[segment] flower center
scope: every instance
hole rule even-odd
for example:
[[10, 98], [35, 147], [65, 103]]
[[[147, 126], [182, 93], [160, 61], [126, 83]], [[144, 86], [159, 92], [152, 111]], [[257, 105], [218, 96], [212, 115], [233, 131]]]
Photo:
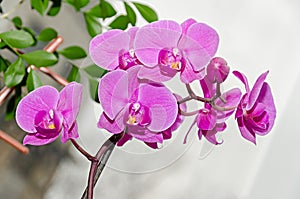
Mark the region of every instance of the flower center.
[[126, 70], [131, 67], [136, 65], [141, 64], [139, 60], [137, 58], [133, 49], [131, 49], [127, 52], [123, 52], [121, 56], [119, 58], [120, 68]]
[[44, 110], [38, 112], [35, 117], [35, 125], [36, 129], [39, 133], [46, 134], [56, 133], [60, 131], [62, 126], [62, 117], [53, 110], [52, 109], [48, 111], [48, 112]]
[[173, 48], [171, 49], [162, 49], [159, 54], [159, 64], [160, 64], [165, 67], [167, 67], [174, 70], [179, 71], [181, 71], [183, 67], [182, 60], [182, 56], [180, 50], [177, 48]]
[[147, 106], [143, 106], [141, 103], [137, 102], [130, 104], [129, 109], [129, 113], [128, 117], [127, 124], [132, 125], [138, 125], [143, 127], [149, 125], [151, 121], [149, 108]]

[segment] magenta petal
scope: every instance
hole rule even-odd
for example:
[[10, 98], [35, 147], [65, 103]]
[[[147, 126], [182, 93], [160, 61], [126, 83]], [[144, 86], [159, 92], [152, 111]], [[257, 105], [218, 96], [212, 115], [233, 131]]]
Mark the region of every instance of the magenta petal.
[[245, 86], [246, 91], [247, 93], [251, 91], [250, 90], [247, 78], [244, 74], [238, 71], [233, 71], [233, 74], [239, 79], [241, 80], [239, 81], [243, 81], [242, 82]]
[[176, 47], [179, 39], [181, 35], [181, 28], [179, 24], [173, 21], [167, 20], [163, 20], [154, 22], [143, 27], [139, 29], [136, 35], [135, 45], [134, 50], [135, 48], [137, 58], [144, 64], [150, 67], [155, 67], [158, 63], [158, 56], [161, 49], [166, 48], [172, 48]]
[[276, 116], [276, 109], [270, 86], [266, 83], [264, 83], [262, 87], [261, 91], [258, 97], [257, 101], [261, 103], [265, 104], [266, 108], [267, 109], [265, 109], [269, 117], [268, 123], [269, 123], [268, 129], [266, 133], [265, 134], [269, 132], [272, 128], [274, 124]]
[[209, 81], [207, 77], [203, 78], [201, 81], [200, 79], [200, 84], [203, 91], [204, 97], [209, 98], [213, 97], [216, 93], [216, 84], [214, 84]]
[[165, 130], [171, 126], [174, 123], [177, 116], [178, 110], [177, 101], [175, 97], [167, 88], [162, 85], [158, 84], [141, 84], [139, 94], [139, 102], [143, 105], [148, 107], [151, 113], [151, 122], [149, 126], [148, 127], [149, 130], [155, 132], [160, 132]]
[[182, 34], [186, 34], [189, 27], [193, 24], [197, 23], [197, 21], [191, 18], [188, 19], [181, 24], [182, 30]]
[[[99, 120], [97, 126], [99, 127], [97, 128], [102, 128], [108, 131], [113, 134], [117, 134], [123, 131], [125, 127], [123, 123], [123, 114], [120, 113], [116, 118], [116, 120], [112, 120], [104, 113], [102, 113]], [[121, 123], [120, 121], [121, 119]]]
[[107, 73], [100, 81], [98, 90], [99, 100], [100, 102], [104, 111], [111, 120], [115, 119], [116, 115], [121, 111], [128, 102], [128, 76], [126, 71], [121, 70], [118, 70]]
[[200, 109], [197, 118], [197, 125], [199, 129], [204, 130], [209, 130], [213, 129], [216, 124], [217, 119], [216, 112], [208, 109]]
[[159, 66], [156, 66], [152, 68], [144, 67], [143, 66], [139, 72], [138, 77], [141, 79], [147, 79], [156, 82], [164, 82], [169, 80], [173, 78], [176, 74], [176, 72], [173, 74], [163, 74]]
[[125, 133], [121, 139], [117, 142], [117, 146], [123, 146], [127, 141], [132, 140], [132, 136], [126, 133]]
[[241, 118], [237, 118], [238, 126], [242, 136], [247, 140], [248, 140], [253, 143], [256, 144], [256, 137], [254, 132], [250, 132], [250, 130], [245, 126], [242, 116]]
[[130, 133], [129, 131], [129, 134], [137, 139], [138, 139], [144, 142], [148, 142], [152, 143], [155, 142], [162, 143], [163, 141], [163, 137], [161, 133], [154, 133], [147, 130], [145, 131], [143, 131], [145, 132], [140, 134], [136, 133]]
[[26, 135], [23, 140], [23, 144], [26, 145], [32, 145], [39, 146], [43, 145], [48, 144], [54, 141], [58, 138], [59, 134], [58, 132], [55, 137], [47, 138], [41, 138], [37, 136], [35, 135], [37, 134], [32, 134], [30, 133]]
[[130, 42], [129, 47], [133, 49], [134, 49], [134, 45], [135, 39], [136, 34], [139, 28], [137, 27], [131, 27], [127, 32], [130, 37]]
[[205, 68], [201, 69], [203, 70], [198, 71], [194, 71], [190, 64], [188, 63], [186, 63], [185, 67], [181, 73], [180, 76], [181, 81], [186, 84], [193, 82], [195, 80], [200, 80], [204, 78], [202, 77], [204, 77], [206, 73]]
[[39, 88], [38, 88], [30, 93], [26, 96], [20, 101], [16, 111], [16, 121], [20, 127], [21, 128], [25, 131], [31, 133], [32, 133], [36, 132], [34, 124], [35, 116], [38, 112], [44, 110], [48, 112], [51, 109], [55, 110], [56, 108], [59, 97], [59, 95], [58, 91], [54, 88], [50, 86], [43, 86]]
[[120, 30], [111, 30], [102, 34], [98, 35], [91, 40], [89, 48], [90, 55], [94, 63], [103, 68], [108, 70], [112, 70], [116, 68], [119, 64], [119, 54], [121, 50], [129, 51], [130, 39], [130, 37], [127, 32], [124, 32]]
[[219, 41], [219, 37], [216, 31], [211, 27], [203, 23], [194, 23], [188, 28], [187, 32], [187, 36], [191, 38], [197, 42], [205, 51], [208, 55], [213, 56], [216, 52], [218, 47]]
[[75, 121], [79, 112], [80, 107], [82, 98], [82, 85], [78, 83], [74, 82], [72, 82], [62, 89], [60, 93], [60, 98], [58, 102], [57, 110], [60, 111], [64, 118], [64, 127], [68, 129], [65, 130], [68, 131], [71, 127]]
[[127, 70], [128, 86], [128, 95], [129, 99], [131, 97], [132, 99], [132, 95], [135, 94], [138, 89], [139, 85], [138, 78], [139, 71], [144, 67], [140, 65], [137, 65], [132, 67]]
[[247, 110], [251, 109], [255, 102], [256, 102], [257, 98], [259, 95], [262, 88], [262, 87], [267, 75], [268, 75], [268, 71], [264, 73], [259, 76], [254, 85], [250, 93], [249, 98], [249, 103], [247, 105]]
[[78, 127], [76, 121], [69, 127], [71, 128], [64, 127], [64, 129], [61, 137], [61, 141], [62, 143], [66, 143], [67, 141], [71, 139], [75, 139], [79, 137], [78, 131]]

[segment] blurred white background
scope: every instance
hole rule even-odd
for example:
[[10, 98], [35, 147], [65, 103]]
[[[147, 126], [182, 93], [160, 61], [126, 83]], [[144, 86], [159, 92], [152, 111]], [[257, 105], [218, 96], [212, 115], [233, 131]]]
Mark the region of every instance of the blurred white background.
[[[193, 18], [200, 22], [204, 22], [215, 28], [220, 36], [220, 45], [216, 56], [222, 56], [227, 60], [232, 70], [238, 70], [244, 72], [247, 76], [251, 86], [259, 75], [266, 70], [270, 70], [267, 80], [271, 85], [277, 109], [277, 118], [273, 130], [266, 137], [258, 137], [256, 146], [242, 138], [233, 117], [228, 122], [228, 129], [221, 135], [225, 143], [212, 149], [210, 145], [204, 140], [198, 141], [195, 128], [190, 135], [189, 144], [182, 146], [182, 139], [192, 120], [186, 120], [185, 125], [181, 127], [172, 140], [166, 143], [160, 151], [151, 150], [139, 142], [132, 142], [114, 151], [108, 164], [95, 189], [95, 198], [111, 199], [122, 198], [174, 198], [231, 199], [264, 199], [269, 198], [280, 199], [284, 198], [293, 199], [300, 199], [300, 159], [297, 153], [300, 149], [298, 142], [300, 134], [297, 123], [299, 119], [300, 95], [298, 91], [300, 74], [299, 60], [300, 54], [300, 1], [294, 0], [254, 0], [250, 1], [240, 0], [229, 0], [225, 1], [215, 0], [186, 0], [182, 1], [166, 0], [153, 0], [151, 1], [141, 1], [153, 7], [158, 13], [160, 19], [170, 19], [182, 22], [188, 18]], [[74, 156], [74, 161], [67, 160], [61, 164], [53, 179], [52, 185], [46, 195], [47, 199], [58, 198], [71, 199], [80, 197], [86, 185], [89, 163], [71, 147], [71, 152]], [[101, 111], [99, 106], [91, 101], [88, 96], [87, 80], [83, 78], [86, 89], [83, 105], [79, 116], [80, 142], [90, 151], [94, 154], [109, 134], [96, 128], [96, 122]], [[59, 17], [63, 20], [53, 21], [50, 17], [44, 21], [39, 21], [32, 16], [28, 16], [27, 22], [56, 26], [64, 37], [66, 45], [71, 44], [88, 45], [88, 39], [82, 18], [68, 7], [63, 7], [65, 15]], [[228, 89], [234, 86], [242, 88], [242, 84], [231, 76], [223, 88]], [[175, 91], [185, 95], [185, 89], [177, 87], [174, 81], [168, 85]], [[119, 1], [110, 1], [118, 9], [123, 9]], [[141, 20], [137, 24], [142, 25], [147, 24]], [[91, 61], [86, 59], [81, 65]], [[18, 9], [21, 14], [23, 9]]]

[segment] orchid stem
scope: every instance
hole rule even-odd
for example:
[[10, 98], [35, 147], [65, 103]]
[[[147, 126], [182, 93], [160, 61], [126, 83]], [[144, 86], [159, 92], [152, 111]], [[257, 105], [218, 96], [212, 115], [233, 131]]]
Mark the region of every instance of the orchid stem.
[[15, 139], [7, 134], [1, 130], [0, 131], [0, 139], [2, 139], [9, 144], [19, 151], [23, 154], [28, 154], [29, 150], [28, 148], [20, 143]]
[[114, 148], [116, 143], [121, 139], [124, 133], [125, 132], [122, 133], [113, 135], [101, 146], [95, 157], [100, 162], [92, 162], [91, 165], [89, 174], [88, 185], [83, 194], [81, 199], [92, 199], [93, 197], [93, 190], [110, 156]]
[[70, 139], [74, 147], [83, 155], [89, 160], [93, 162], [97, 162], [98, 161], [95, 157], [91, 155], [79, 145], [76, 141], [77, 140], [71, 139]]
[[193, 116], [199, 113], [199, 110], [196, 110], [191, 112], [187, 112], [180, 110], [179, 109], [179, 114], [183, 115], [184, 116]]

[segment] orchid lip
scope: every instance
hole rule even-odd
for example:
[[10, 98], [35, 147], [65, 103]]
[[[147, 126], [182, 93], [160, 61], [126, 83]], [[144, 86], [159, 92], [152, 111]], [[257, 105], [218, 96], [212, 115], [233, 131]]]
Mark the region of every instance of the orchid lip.
[[183, 69], [182, 58], [182, 56], [180, 50], [177, 48], [173, 48], [171, 49], [162, 49], [159, 54], [159, 64], [165, 67], [167, 67], [173, 70], [180, 71]]
[[144, 127], [150, 124], [151, 120], [149, 108], [146, 106], [145, 106], [138, 102], [133, 102], [135, 103], [131, 103], [129, 107], [129, 113], [128, 118], [126, 122], [127, 124], [136, 126], [136, 125]]
[[135, 53], [134, 49], [128, 49], [130, 50], [126, 52], [126, 51], [121, 52], [121, 54], [119, 58], [120, 68], [126, 70], [131, 67], [136, 65], [140, 64], [140, 62], [137, 58], [135, 54]]

